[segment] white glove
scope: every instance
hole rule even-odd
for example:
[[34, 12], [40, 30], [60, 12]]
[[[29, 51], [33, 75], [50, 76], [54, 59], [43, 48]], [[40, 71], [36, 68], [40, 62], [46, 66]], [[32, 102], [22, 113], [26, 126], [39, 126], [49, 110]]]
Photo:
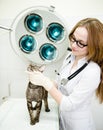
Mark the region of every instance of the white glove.
[[26, 71], [29, 75], [29, 81], [34, 84], [37, 85], [42, 86], [48, 91], [53, 87], [53, 83], [48, 77], [44, 76], [41, 72], [37, 71], [33, 71], [33, 72]]

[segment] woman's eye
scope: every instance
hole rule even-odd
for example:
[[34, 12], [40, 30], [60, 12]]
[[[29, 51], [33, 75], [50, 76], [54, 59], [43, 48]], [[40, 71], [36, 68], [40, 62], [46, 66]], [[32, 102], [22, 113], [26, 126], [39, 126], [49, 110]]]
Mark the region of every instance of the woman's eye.
[[82, 48], [84, 44], [80, 42], [78, 42], [78, 43]]
[[75, 38], [71, 38], [71, 41], [74, 42], [76, 41]]

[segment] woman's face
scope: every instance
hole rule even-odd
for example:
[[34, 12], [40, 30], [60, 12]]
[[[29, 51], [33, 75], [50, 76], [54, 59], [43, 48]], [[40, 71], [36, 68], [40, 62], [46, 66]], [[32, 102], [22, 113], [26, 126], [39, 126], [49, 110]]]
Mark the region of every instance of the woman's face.
[[70, 41], [71, 41], [71, 48], [73, 53], [76, 57], [76, 58], [80, 59], [84, 57], [88, 54], [88, 47], [87, 43], [88, 33], [85, 27], [80, 27], [76, 28], [76, 30], [74, 32], [72, 37]]

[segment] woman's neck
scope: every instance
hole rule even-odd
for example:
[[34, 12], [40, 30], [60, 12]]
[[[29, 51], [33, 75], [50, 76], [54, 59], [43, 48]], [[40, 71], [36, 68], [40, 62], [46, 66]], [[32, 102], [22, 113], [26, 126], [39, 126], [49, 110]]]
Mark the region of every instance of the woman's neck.
[[72, 68], [76, 67], [78, 63], [78, 60], [75, 60], [72, 66]]
[[85, 57], [81, 57], [75, 56], [75, 60], [72, 67], [73, 69], [76, 65], [77, 66], [79, 60]]

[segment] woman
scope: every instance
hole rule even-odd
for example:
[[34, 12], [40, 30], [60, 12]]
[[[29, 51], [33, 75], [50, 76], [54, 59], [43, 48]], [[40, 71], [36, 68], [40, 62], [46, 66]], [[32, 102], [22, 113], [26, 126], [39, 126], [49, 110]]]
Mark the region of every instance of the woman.
[[[71, 55], [67, 55], [63, 63], [63, 65], [58, 75], [57, 82], [52, 81], [41, 73], [36, 71], [37, 72], [32, 73], [28, 72], [30, 81], [35, 84], [44, 86], [44, 87], [49, 93], [56, 101], [59, 105], [60, 123], [60, 130], [95, 130], [95, 128], [93, 122], [90, 108], [91, 100], [92, 96], [96, 89], [96, 93], [99, 98], [101, 103], [103, 102], [103, 51], [103, 26], [101, 22], [97, 19], [93, 18], [87, 18], [78, 22], [72, 30], [69, 35], [69, 37], [72, 53], [71, 51]], [[83, 67], [79, 72], [78, 74], [77, 72], [79, 68], [80, 68]]]

